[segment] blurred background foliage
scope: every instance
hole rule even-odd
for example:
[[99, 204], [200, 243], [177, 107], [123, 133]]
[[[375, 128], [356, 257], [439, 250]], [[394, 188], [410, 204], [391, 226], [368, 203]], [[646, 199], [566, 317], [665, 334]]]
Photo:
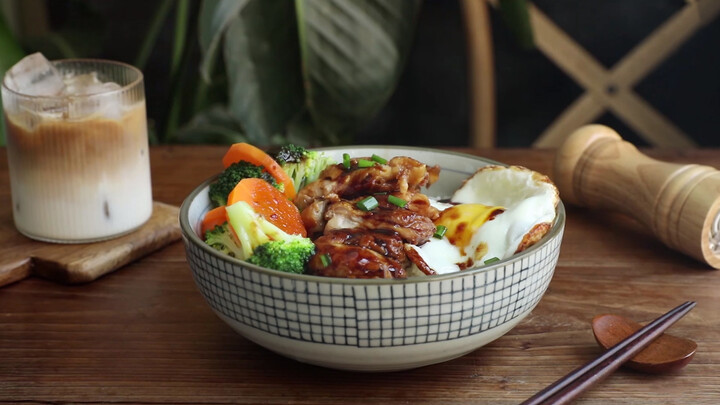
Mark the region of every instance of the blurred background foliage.
[[[217, 58], [224, 62], [224, 77], [227, 84], [227, 112], [242, 124], [245, 139], [255, 143], [280, 142], [287, 139], [304, 144], [316, 143], [350, 143], [353, 134], [382, 108], [394, 90], [412, 41], [420, 0], [393, 1], [315, 0], [246, 0], [204, 0], [201, 5], [198, 27], [202, 57], [201, 72], [204, 79], [213, 82]], [[194, 131], [190, 140], [196, 140], [201, 134]], [[188, 131], [181, 131], [177, 138], [187, 137]]]
[[[243, 140], [265, 145], [289, 140], [309, 145], [344, 143], [407, 144], [429, 146], [466, 146], [469, 138], [469, 90], [466, 39], [461, 8], [458, 0], [30, 0], [0, 0], [0, 69], [6, 69], [26, 53], [41, 51], [49, 58], [91, 57], [121, 60], [144, 69], [150, 134], [154, 143], [225, 143]], [[491, 12], [497, 91], [497, 142], [500, 147], [527, 146], [564, 110], [584, 91], [539, 51], [528, 49], [532, 36], [522, 18], [524, 0], [502, 0], [500, 10]], [[720, 53], [715, 51], [720, 40], [720, 20], [703, 28], [671, 58], [636, 86], [635, 91], [704, 146], [720, 146]], [[532, 0], [605, 66], [611, 66], [686, 3], [682, 0], [577, 2], [573, 0]], [[597, 121], [615, 127], [627, 139], [641, 146], [645, 143], [609, 112]]]
[[[37, 0], [2, 0], [2, 23], [0, 27], [0, 67], [5, 70], [25, 54], [40, 51], [49, 59], [84, 57], [110, 58], [131, 63], [145, 72], [150, 134], [152, 143], [229, 143], [243, 141], [264, 145], [292, 142], [309, 146], [352, 143], [358, 130], [366, 126], [387, 103], [397, 85], [413, 42], [422, 0], [385, 1], [378, 0], [159, 0], [154, 2], [69, 0], [60, 2]], [[525, 0], [501, 0], [509, 4], [522, 4]]]

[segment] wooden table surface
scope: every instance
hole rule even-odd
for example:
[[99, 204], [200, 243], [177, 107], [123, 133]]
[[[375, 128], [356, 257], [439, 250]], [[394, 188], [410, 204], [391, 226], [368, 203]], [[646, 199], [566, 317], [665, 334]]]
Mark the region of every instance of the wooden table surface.
[[[532, 313], [504, 337], [460, 359], [405, 372], [367, 374], [336, 371], [303, 364], [278, 356], [240, 337], [214, 315], [195, 287], [180, 241], [90, 284], [65, 286], [37, 278], [27, 279], [0, 289], [0, 403], [151, 403], [414, 404], [516, 404], [600, 353], [588, 324], [595, 314], [616, 313], [645, 323], [688, 299], [697, 301], [697, 307], [670, 329], [673, 334], [695, 340], [699, 344], [695, 358], [686, 368], [672, 375], [646, 375], [621, 369], [576, 401], [582, 404], [628, 403], [699, 404], [720, 404], [720, 272], [667, 249], [627, 218], [568, 206], [567, 223], [558, 266], [547, 292]], [[155, 200], [178, 205], [198, 183], [217, 172], [225, 147], [190, 146], [153, 147], [151, 158]], [[503, 149], [464, 151], [512, 164], [521, 164], [549, 175], [554, 154], [553, 150]], [[648, 151], [649, 155], [665, 160], [720, 166], [720, 150], [691, 150], [682, 152]], [[10, 193], [5, 150], [0, 150], [0, 205], [4, 219], [9, 217]]]

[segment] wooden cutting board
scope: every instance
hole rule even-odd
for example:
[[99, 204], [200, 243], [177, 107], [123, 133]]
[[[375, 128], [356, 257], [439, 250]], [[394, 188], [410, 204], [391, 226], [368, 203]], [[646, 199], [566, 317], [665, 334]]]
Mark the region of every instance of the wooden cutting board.
[[136, 231], [118, 238], [100, 242], [81, 244], [55, 244], [36, 241], [22, 235], [15, 229], [11, 215], [0, 218], [0, 286], [16, 282], [32, 275], [36, 275], [65, 284], [86, 283], [94, 280], [179, 239], [181, 235], [178, 220], [179, 207], [158, 202], [154, 202], [152, 215], [149, 221]]

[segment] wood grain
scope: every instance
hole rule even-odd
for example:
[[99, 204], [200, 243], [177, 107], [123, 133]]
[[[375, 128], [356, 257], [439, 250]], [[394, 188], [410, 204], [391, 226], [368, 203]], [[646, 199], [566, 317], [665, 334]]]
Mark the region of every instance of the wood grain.
[[[687, 301], [649, 323], [636, 332], [618, 342], [599, 356], [569, 373], [522, 403], [521, 405], [564, 405], [570, 403], [609, 376], [620, 367], [639, 354], [649, 345], [662, 336], [664, 331], [680, 319], [697, 304], [692, 301]], [[596, 325], [597, 316], [593, 321], [593, 331], [597, 332]]]
[[[567, 223], [558, 266], [547, 293], [532, 313], [508, 334], [489, 345], [459, 359], [406, 372], [371, 374], [341, 372], [301, 364], [274, 354], [240, 337], [214, 315], [195, 287], [180, 243], [174, 243], [90, 284], [66, 286], [35, 277], [0, 289], [0, 403], [95, 403], [392, 404], [516, 404], [601, 353], [589, 326], [594, 315], [613, 312], [644, 323], [686, 300], [697, 301], [697, 307], [668, 332], [698, 342], [695, 360], [676, 374], [656, 376], [621, 369], [579, 399], [577, 404], [717, 404], [720, 388], [720, 272], [669, 249], [625, 216], [568, 206]], [[151, 149], [154, 199], [178, 205], [195, 186], [218, 171], [225, 147], [168, 146]], [[554, 156], [553, 150], [507, 149], [477, 149], [471, 153], [512, 164], [518, 164], [550, 174]], [[694, 163], [720, 166], [720, 150], [655, 150], [647, 151], [652, 157], [679, 163]], [[0, 200], [9, 197], [5, 152], [0, 150]]]
[[590, 208], [612, 210], [636, 218], [654, 235], [669, 247], [693, 257], [715, 268], [720, 268], [720, 257], [717, 246], [720, 242], [712, 230], [720, 209], [720, 171], [710, 166], [694, 164], [678, 164], [656, 160], [641, 153], [631, 144], [625, 141], [611, 128], [601, 125], [586, 125], [574, 131], [559, 150], [554, 169], [556, 182], [564, 201]]
[[470, 145], [476, 147], [493, 147], [496, 142], [496, 124], [495, 79], [494, 56], [489, 5], [485, 1], [461, 0], [461, 5], [467, 45], [468, 65], [470, 88], [471, 128]]
[[[663, 334], [622, 366], [649, 373], [664, 373], [678, 370], [689, 364], [698, 346], [694, 341], [668, 334]], [[605, 349], [610, 349], [642, 328], [641, 324], [620, 316], [611, 314], [604, 314], [594, 317], [591, 323], [593, 332], [597, 342]]]
[[0, 213], [0, 286], [17, 282], [31, 275], [37, 275], [58, 282], [70, 284], [90, 282], [162, 247], [181, 238], [178, 217], [179, 211], [178, 207], [154, 201], [152, 216], [142, 227], [126, 235], [102, 242], [78, 244], [66, 244], [48, 243], [32, 240], [19, 233], [14, 227], [11, 213], [8, 205]]

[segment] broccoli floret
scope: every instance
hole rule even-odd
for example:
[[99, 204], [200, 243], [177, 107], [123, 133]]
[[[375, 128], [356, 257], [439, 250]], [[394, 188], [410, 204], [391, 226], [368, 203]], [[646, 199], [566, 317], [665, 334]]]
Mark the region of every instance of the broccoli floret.
[[315, 251], [315, 246], [311, 239], [297, 235], [289, 234], [268, 221], [262, 216], [256, 213], [246, 201], [240, 201], [225, 208], [229, 220], [221, 226], [217, 226], [212, 230], [206, 232], [206, 243], [216, 249], [238, 259], [247, 260], [252, 263], [264, 267], [294, 273], [303, 273], [306, 265]]
[[275, 154], [275, 160], [282, 165], [282, 164], [287, 163], [296, 163], [300, 162], [305, 159], [305, 155], [309, 151], [304, 147], [292, 144], [288, 144], [280, 147], [279, 151]]
[[[277, 227], [257, 213], [244, 201], [239, 201], [225, 208], [231, 226], [238, 238], [242, 255], [237, 257], [244, 260], [251, 258], [259, 248], [260, 256], [252, 260], [264, 261], [260, 263], [254, 263], [260, 266], [274, 268], [284, 266], [284, 258], [279, 256], [272, 259], [271, 254], [283, 255], [287, 253], [292, 254], [288, 263], [294, 262], [293, 269], [304, 267], [312, 254], [315, 246], [311, 240], [298, 235], [292, 235]], [[284, 242], [279, 244], [271, 243], [266, 247], [262, 247], [269, 242]], [[288, 246], [280, 246], [286, 243]]]
[[246, 161], [241, 161], [232, 164], [228, 167], [218, 176], [217, 180], [210, 185], [209, 190], [209, 197], [214, 206], [222, 206], [227, 204], [227, 198], [229, 194], [234, 188], [240, 180], [247, 178], [260, 178], [265, 180], [272, 185], [282, 191], [282, 186], [268, 173], [264, 171], [262, 166], [255, 165]]
[[287, 240], [270, 241], [259, 246], [254, 250], [253, 255], [249, 257], [248, 261], [259, 266], [270, 268], [286, 272], [300, 274], [304, 272], [307, 263], [315, 251], [315, 245], [309, 238], [293, 235], [288, 235], [293, 237]]
[[222, 225], [218, 225], [213, 229], [207, 231], [205, 235], [205, 243], [217, 250], [233, 257], [241, 257], [243, 253], [235, 236], [227, 222]]
[[315, 151], [310, 151], [301, 146], [297, 146], [292, 144], [288, 144], [280, 148], [279, 152], [275, 155], [275, 159], [283, 169], [292, 179], [295, 189], [299, 190], [311, 182], [317, 180], [321, 172], [327, 167], [336, 163], [333, 159], [321, 152]]

